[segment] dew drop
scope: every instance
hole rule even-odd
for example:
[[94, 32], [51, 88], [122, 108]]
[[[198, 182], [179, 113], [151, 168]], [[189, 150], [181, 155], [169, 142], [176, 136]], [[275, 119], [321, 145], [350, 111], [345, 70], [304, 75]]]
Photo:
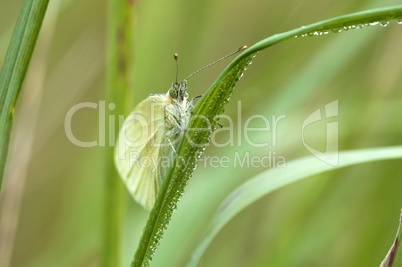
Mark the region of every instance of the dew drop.
[[389, 22], [390, 21], [382, 21], [380, 24], [380, 26], [384, 27], [388, 26]]
[[356, 27], [356, 29], [360, 29], [364, 27], [364, 25], [362, 24], [358, 24]]
[[332, 31], [333, 33], [337, 33], [341, 32], [341, 29], [339, 28], [333, 28]]
[[398, 19], [397, 22], [397, 23], [401, 25], [402, 23], [402, 19]]
[[298, 35], [294, 35], [293, 38], [294, 39], [298, 39], [300, 37]]
[[378, 24], [379, 24], [378, 20], [377, 22], [373, 22], [369, 23], [369, 25], [374, 26]]

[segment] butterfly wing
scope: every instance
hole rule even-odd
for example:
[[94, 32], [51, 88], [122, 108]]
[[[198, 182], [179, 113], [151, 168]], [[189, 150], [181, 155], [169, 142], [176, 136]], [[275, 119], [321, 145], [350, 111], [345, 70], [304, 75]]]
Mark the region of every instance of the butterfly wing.
[[142, 101], [126, 119], [121, 128], [115, 152], [115, 161], [116, 167], [120, 175], [129, 191], [137, 201], [147, 209], [151, 209], [155, 201], [167, 169], [172, 165], [165, 162], [172, 160], [167, 157], [170, 148], [166, 138], [167, 130], [164, 123], [165, 117], [163, 95], [154, 95]]

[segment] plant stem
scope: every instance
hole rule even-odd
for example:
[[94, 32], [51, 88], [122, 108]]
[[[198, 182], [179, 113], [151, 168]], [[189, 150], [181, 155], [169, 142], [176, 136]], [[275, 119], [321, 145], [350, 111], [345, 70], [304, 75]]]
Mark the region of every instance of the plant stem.
[[40, 29], [42, 24], [49, 0], [24, 0], [14, 30], [0, 75], [0, 164], [0, 191], [2, 182], [5, 166], [13, 120], [14, 108], [33, 52]]
[[[105, 161], [105, 202], [103, 238], [101, 265], [105, 267], [116, 267], [121, 266], [121, 239], [123, 226], [124, 210], [125, 188], [115, 169], [113, 153], [114, 148], [115, 136], [119, 128], [119, 124], [118, 115], [125, 114], [130, 106], [130, 100], [129, 93], [132, 88], [133, 66], [133, 53], [134, 33], [133, 29], [134, 23], [134, 1], [121, 1], [109, 0], [108, 24], [107, 41], [107, 68], [106, 102], [105, 105], [106, 115], [105, 117], [106, 123], [99, 129], [101, 134], [105, 133], [105, 138], [103, 142], [100, 139], [100, 146], [106, 146], [105, 152], [106, 154]], [[110, 118], [117, 118], [111, 122]], [[108, 129], [104, 125], [109, 125]]]

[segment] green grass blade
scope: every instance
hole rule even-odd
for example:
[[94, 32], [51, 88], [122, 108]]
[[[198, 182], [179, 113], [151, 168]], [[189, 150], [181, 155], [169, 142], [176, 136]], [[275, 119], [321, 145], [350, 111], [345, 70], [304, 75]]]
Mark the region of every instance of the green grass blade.
[[[224, 76], [209, 89], [196, 106], [190, 120], [187, 133], [181, 140], [178, 148], [174, 166], [169, 173], [164, 182], [159, 193], [155, 204], [152, 210], [131, 266], [144, 266], [148, 265], [167, 226], [176, 207], [179, 200], [183, 193], [186, 184], [196, 166], [197, 161], [209, 140], [211, 133], [216, 126], [217, 117], [224, 112], [224, 107], [231, 95], [237, 82], [253, 57], [253, 55], [249, 55], [241, 60]], [[204, 144], [200, 146], [194, 146], [191, 144]], [[199, 129], [203, 129], [200, 133]]]
[[115, 141], [115, 136], [111, 135], [110, 129], [106, 129], [105, 125], [114, 125], [114, 133], [118, 132], [118, 122], [109, 121], [111, 117], [118, 118], [118, 115], [126, 114], [131, 106], [131, 94], [133, 83], [134, 72], [133, 68], [134, 64], [134, 35], [135, 5], [133, 1], [114, 1], [110, 0], [108, 8], [109, 8], [107, 43], [107, 71], [106, 100], [105, 107], [111, 107], [108, 105], [114, 103], [114, 108], [105, 108], [106, 112], [104, 128], [100, 131], [105, 133], [105, 143], [99, 146], [106, 146], [105, 166], [104, 203], [104, 215], [101, 266], [110, 267], [121, 266], [121, 257], [122, 235], [124, 223], [124, 217], [126, 189], [114, 166], [113, 153], [114, 148], [111, 143]]
[[190, 261], [187, 266], [197, 266], [202, 256], [209, 245], [226, 224], [244, 209], [262, 197], [278, 189], [290, 184], [318, 174], [350, 166], [377, 161], [385, 160], [398, 159], [402, 158], [402, 147], [396, 147], [368, 149], [340, 152], [339, 155], [339, 165], [332, 166], [311, 156], [295, 160], [291, 162], [284, 168], [276, 168], [267, 170], [252, 178], [234, 191], [222, 204], [217, 213], [207, 234], [195, 251]]
[[303, 35], [310, 36], [321, 35], [327, 32], [340, 31], [345, 28], [351, 29], [368, 27], [372, 23], [387, 23], [391, 20], [402, 19], [402, 5], [395, 6], [364, 11], [341, 16], [333, 18], [298, 28], [287, 32], [276, 34], [261, 41], [253, 45], [242, 54], [237, 57], [221, 74], [217, 81], [229, 71], [236, 64], [243, 58], [251, 54], [255, 53], [278, 43], [287, 41], [293, 38], [298, 38]]
[[[160, 191], [145, 228], [131, 266], [147, 266], [156, 250], [163, 233], [167, 226], [188, 181], [193, 171], [196, 167], [196, 161], [201, 155], [206, 146], [215, 127], [216, 117], [223, 113], [225, 105], [229, 99], [237, 81], [256, 52], [278, 43], [286, 41], [295, 36], [317, 32], [323, 32], [329, 30], [356, 25], [402, 18], [402, 6], [371, 10], [342, 16], [327, 20], [287, 32], [275, 35], [263, 40], [252, 46], [230, 63], [199, 102], [195, 109], [186, 134], [186, 138], [182, 138], [177, 151], [174, 168], [172, 168], [165, 180]], [[199, 147], [194, 146], [191, 144], [204, 144]]]
[[49, 0], [25, 0], [22, 5], [19, 15], [9, 46], [2, 70], [0, 74], [0, 160], [0, 190], [1, 187], [4, 171], [8, 150], [10, 136], [13, 120], [14, 107], [20, 91], [32, 54], [43, 20]]

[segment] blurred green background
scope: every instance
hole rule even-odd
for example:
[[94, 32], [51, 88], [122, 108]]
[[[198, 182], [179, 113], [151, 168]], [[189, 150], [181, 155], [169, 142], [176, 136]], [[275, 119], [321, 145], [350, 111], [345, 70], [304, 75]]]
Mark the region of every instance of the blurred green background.
[[[90, 0], [78, 1], [52, 0], [17, 104], [12, 139], [0, 203], [0, 250], [3, 266], [98, 266], [100, 257], [103, 193], [104, 147], [81, 148], [71, 143], [66, 136], [63, 123], [68, 110], [78, 103], [104, 101], [105, 86], [107, 2]], [[277, 145], [267, 148], [289, 161], [309, 154], [301, 140], [302, 122], [309, 114], [335, 100], [339, 100], [339, 149], [344, 150], [401, 145], [402, 127], [402, 59], [402, 26], [393, 21], [385, 28], [377, 26], [318, 37], [306, 37], [280, 44], [259, 53], [239, 83], [225, 113], [237, 123], [239, 114], [243, 117], [240, 126], [253, 114], [287, 116], [278, 124]], [[391, 245], [396, 232], [402, 200], [402, 166], [400, 161], [387, 161], [346, 168], [308, 179], [277, 191], [256, 202], [235, 218], [216, 239], [205, 255], [202, 266], [378, 266]], [[134, 100], [135, 105], [152, 93], [165, 93], [175, 78], [174, 52], [179, 52], [180, 78], [244, 45], [250, 45], [270, 35], [336, 16], [372, 8], [393, 5], [399, 1], [316, 1], [194, 1], [175, 0], [171, 1], [137, 1], [136, 51]], [[183, 266], [202, 237], [217, 207], [230, 192], [263, 169], [248, 167], [215, 168], [201, 164], [194, 174], [150, 266]], [[124, 267], [130, 263], [149, 213], [127, 196], [127, 209], [122, 257]], [[3, 61], [22, 0], [0, 2], [0, 60]], [[84, 141], [98, 140], [98, 109], [82, 109], [73, 116], [72, 130], [77, 138]], [[210, 68], [191, 78], [188, 83], [190, 97], [206, 91], [228, 61]], [[204, 155], [234, 157], [235, 152], [261, 156], [267, 154], [267, 149], [248, 146], [243, 135], [241, 144], [222, 147], [209, 146]], [[324, 121], [306, 131], [306, 141], [313, 146], [324, 150], [326, 130]], [[272, 140], [266, 132], [251, 135], [251, 140]], [[228, 139], [227, 131], [215, 135], [223, 143]], [[241, 100], [241, 113], [237, 108]]]

